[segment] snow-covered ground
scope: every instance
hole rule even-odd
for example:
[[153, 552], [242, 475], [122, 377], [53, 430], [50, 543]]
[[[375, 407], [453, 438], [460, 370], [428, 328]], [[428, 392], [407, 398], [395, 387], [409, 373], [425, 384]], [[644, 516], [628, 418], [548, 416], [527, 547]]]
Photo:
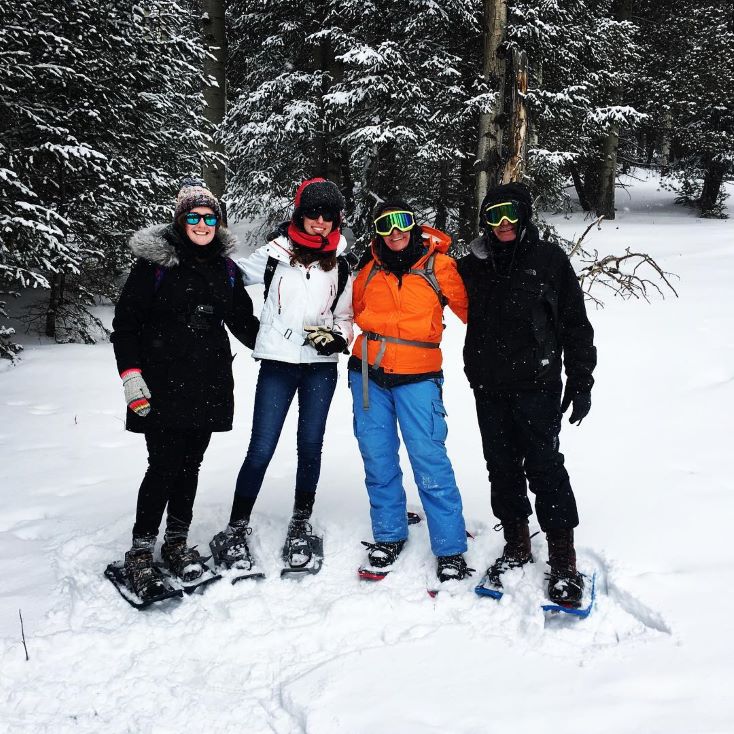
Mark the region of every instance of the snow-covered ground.
[[[720, 734], [734, 731], [734, 639], [730, 626], [734, 563], [731, 443], [734, 388], [734, 222], [703, 220], [673, 205], [671, 193], [658, 190], [655, 181], [629, 180], [630, 192], [619, 191], [619, 216], [586, 239], [601, 252], [647, 251], [674, 274], [680, 298], [627, 303], [607, 297], [606, 309], [591, 311], [600, 356], [592, 412], [578, 429], [565, 421], [561, 439], [582, 517], [577, 536], [583, 570], [596, 569], [599, 594], [594, 614], [585, 621], [544, 617], [538, 610], [546, 548], [535, 538], [538, 561], [499, 604], [466, 591], [429, 598], [424, 589], [433, 569], [425, 527], [414, 527], [402, 571], [373, 586], [357, 580], [355, 571], [370, 533], [362, 465], [352, 433], [350, 400], [343, 371], [330, 417], [315, 522], [325, 535], [326, 559], [322, 574], [297, 582], [278, 578], [278, 556], [291, 506], [295, 461], [295, 415], [291, 415], [255, 511], [256, 542], [270, 576], [264, 582], [217, 583], [202, 595], [141, 614], [125, 604], [101, 573], [108, 562], [121, 556], [129, 542], [136, 492], [146, 462], [143, 440], [124, 431], [122, 392], [109, 344], [90, 346], [29, 345], [18, 367], [0, 367], [0, 732], [221, 732], [338, 734], [485, 734], [489, 732]], [[450, 452], [464, 498], [467, 524], [477, 535], [468, 552], [470, 564], [482, 570], [502, 548], [489, 507], [489, 492], [470, 392], [461, 370], [462, 325], [450, 315], [444, 345]], [[241, 347], [235, 365], [237, 407], [235, 431], [216, 435], [204, 461], [191, 538], [203, 546], [227, 521], [235, 477], [249, 437], [256, 365]], [[578, 215], [554, 222], [567, 235], [582, 233], [587, 223]], [[25, 661], [17, 610], [22, 609], [30, 661]], [[409, 496], [418, 501], [405, 462]]]

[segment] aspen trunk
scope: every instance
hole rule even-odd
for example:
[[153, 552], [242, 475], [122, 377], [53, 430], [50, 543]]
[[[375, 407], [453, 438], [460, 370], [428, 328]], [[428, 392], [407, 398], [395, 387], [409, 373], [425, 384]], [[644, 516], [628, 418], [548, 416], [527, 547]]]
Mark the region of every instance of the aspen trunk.
[[599, 184], [597, 202], [595, 207], [597, 216], [603, 216], [608, 220], [615, 219], [615, 189], [617, 165], [617, 153], [619, 141], [620, 124], [612, 123], [609, 131], [603, 142], [601, 163], [599, 175]]
[[500, 175], [503, 131], [502, 122], [504, 107], [506, 62], [500, 48], [505, 39], [507, 22], [507, 0], [484, 0], [484, 20], [483, 79], [497, 95], [493, 110], [480, 114], [476, 169], [475, 195], [476, 209], [475, 231], [478, 231], [481, 214], [480, 210], [481, 204], [489, 188], [498, 183]]
[[[201, 0], [201, 19], [204, 44], [207, 54], [204, 61], [204, 82], [203, 91], [205, 103], [204, 116], [214, 129], [218, 130], [222, 123], [226, 112], [226, 45], [225, 12], [226, 0]], [[226, 171], [224, 163], [225, 150], [222, 144], [213, 139], [209, 148], [210, 153], [202, 167], [202, 175], [213, 194], [219, 199], [223, 196], [226, 186]]]

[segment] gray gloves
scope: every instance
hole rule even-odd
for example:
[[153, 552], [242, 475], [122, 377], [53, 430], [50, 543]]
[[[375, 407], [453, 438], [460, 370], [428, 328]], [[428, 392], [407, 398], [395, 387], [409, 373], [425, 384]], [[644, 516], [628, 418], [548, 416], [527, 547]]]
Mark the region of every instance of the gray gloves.
[[330, 327], [324, 326], [307, 326], [303, 328], [306, 333], [306, 343], [314, 348], [320, 356], [330, 356], [342, 351], [347, 348], [347, 343], [344, 337], [338, 332], [333, 331]]
[[147, 416], [150, 412], [151, 408], [149, 401], [151, 394], [142, 376], [140, 369], [133, 368], [124, 371], [121, 375], [123, 382], [125, 400], [129, 409], [141, 417]]

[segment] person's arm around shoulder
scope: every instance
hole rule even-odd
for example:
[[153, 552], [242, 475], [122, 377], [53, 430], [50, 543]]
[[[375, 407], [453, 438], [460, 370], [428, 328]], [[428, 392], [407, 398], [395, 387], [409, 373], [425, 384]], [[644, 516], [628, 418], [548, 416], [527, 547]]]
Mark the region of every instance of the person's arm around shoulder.
[[464, 324], [467, 322], [468, 300], [466, 289], [458, 270], [456, 260], [448, 255], [437, 255], [436, 262], [436, 275], [443, 294], [446, 298], [449, 307]]
[[344, 289], [336, 303], [333, 315], [334, 331], [339, 332], [345, 340], [347, 346], [352, 343], [353, 335], [353, 324], [354, 318], [353, 303], [353, 276], [349, 274], [346, 281]]
[[269, 257], [270, 248], [269, 244], [260, 247], [247, 257], [234, 259], [242, 274], [243, 281], [245, 286], [264, 283], [266, 268]]

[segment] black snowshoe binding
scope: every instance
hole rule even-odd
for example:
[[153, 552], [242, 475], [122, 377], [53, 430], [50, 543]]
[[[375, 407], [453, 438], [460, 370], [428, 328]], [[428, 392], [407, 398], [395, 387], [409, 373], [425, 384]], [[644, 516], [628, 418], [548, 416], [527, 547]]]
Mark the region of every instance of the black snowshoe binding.
[[468, 567], [462, 554], [447, 556], [439, 556], [437, 559], [437, 578], [441, 583], [454, 580], [461, 580], [471, 576], [475, 569]]
[[405, 544], [405, 540], [399, 541], [380, 541], [371, 543], [364, 541], [361, 543], [367, 548], [368, 554], [368, 563], [361, 567], [358, 571], [359, 576], [364, 580], [378, 581], [384, 579], [390, 572], [394, 564], [397, 560]]
[[282, 559], [285, 565], [281, 572], [281, 576], [296, 576], [306, 574], [316, 574], [321, 570], [323, 559], [323, 539], [313, 533], [312, 527], [307, 520], [293, 517], [290, 521], [286, 539], [282, 551]]
[[556, 604], [574, 609], [581, 607], [584, 589], [584, 581], [582, 575], [576, 570], [576, 556], [572, 529], [548, 531], [547, 536], [549, 553], [548, 594], [549, 599]]
[[193, 582], [200, 578], [206, 571], [205, 560], [199, 553], [196, 547], [187, 547], [186, 539], [165, 541], [161, 548], [161, 556], [164, 565], [170, 573], [185, 582]]
[[185, 539], [177, 539], [164, 542], [161, 548], [162, 565], [161, 570], [168, 575], [169, 580], [174, 587], [180, 588], [186, 593], [191, 593], [195, 590], [221, 578], [221, 576], [210, 569], [206, 562], [208, 558], [202, 557], [195, 547], [188, 547]]
[[126, 553], [124, 562], [116, 562], [109, 565], [105, 571], [105, 575], [113, 584], [124, 599], [134, 607], [138, 609], [143, 609], [155, 603], [174, 597], [181, 597], [183, 592], [173, 587], [154, 563], [152, 550], [145, 548], [134, 548]]
[[502, 589], [501, 577], [507, 571], [521, 567], [528, 563], [533, 562], [530, 539], [529, 528], [527, 521], [520, 521], [513, 523], [507, 523], [502, 525], [505, 541], [505, 545], [502, 553], [486, 571], [486, 584], [497, 589]]
[[259, 570], [247, 544], [247, 536], [252, 533], [252, 528], [245, 524], [240, 526], [232, 527], [215, 535], [209, 545], [215, 567], [234, 572], [232, 576], [232, 583], [248, 578], [264, 578], [264, 574]]

